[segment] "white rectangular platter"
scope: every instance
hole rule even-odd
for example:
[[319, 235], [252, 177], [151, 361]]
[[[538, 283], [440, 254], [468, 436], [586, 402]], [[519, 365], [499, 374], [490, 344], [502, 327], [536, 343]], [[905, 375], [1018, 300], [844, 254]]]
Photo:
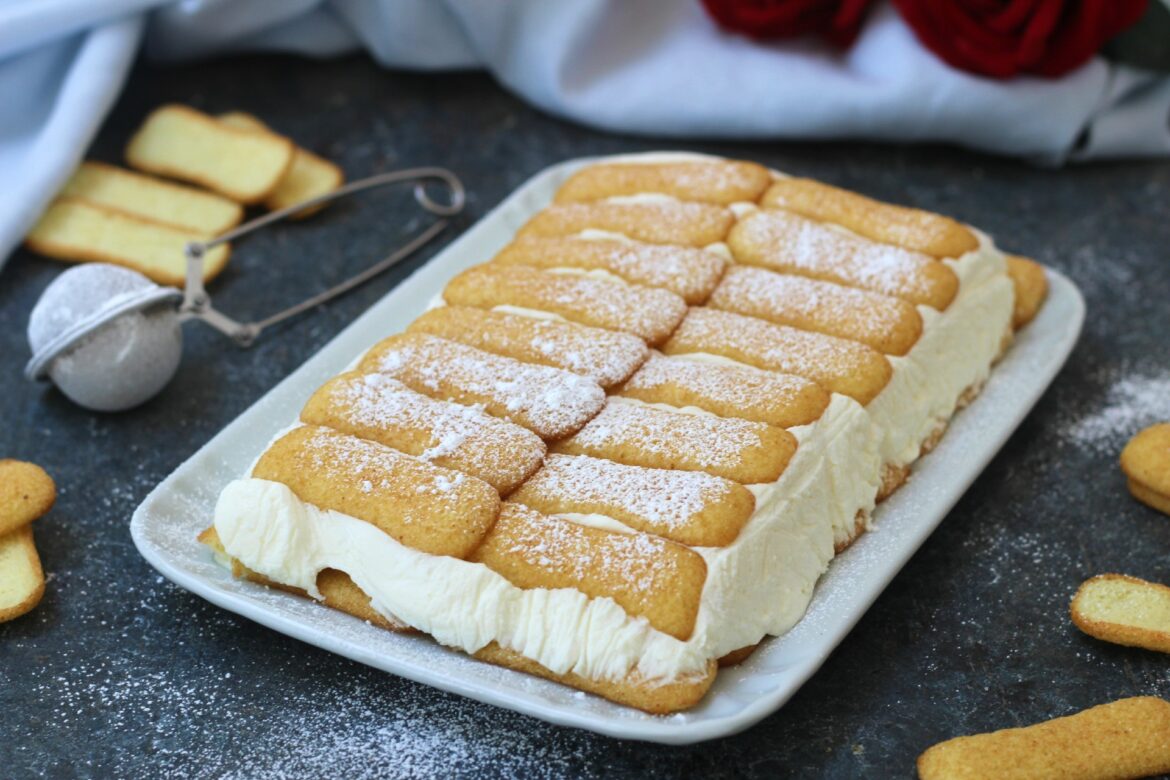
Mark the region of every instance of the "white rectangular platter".
[[587, 729], [615, 737], [681, 744], [721, 737], [749, 727], [782, 706], [819, 667], [996, 454], [1055, 377], [1076, 342], [1084, 317], [1084, 299], [1065, 276], [1049, 271], [1050, 295], [1038, 318], [1023, 331], [976, 401], [957, 415], [939, 446], [916, 465], [910, 482], [875, 511], [876, 527], [830, 564], [803, 619], [785, 636], [769, 640], [741, 666], [722, 670], [706, 698], [692, 711], [667, 717], [650, 716], [553, 683], [483, 663], [420, 636], [396, 635], [309, 600], [232, 578], [194, 537], [211, 522], [216, 499], [223, 486], [243, 473], [275, 434], [293, 421], [312, 392], [375, 342], [406, 327], [457, 272], [490, 258], [532, 214], [546, 205], [561, 182], [589, 159], [558, 164], [536, 175], [461, 237], [378, 302], [291, 375], [252, 406], [159, 484], [136, 510], [131, 523], [132, 538], [143, 556], [168, 579], [213, 603], [290, 636], [376, 668], [493, 705], [504, 707], [559, 724]]

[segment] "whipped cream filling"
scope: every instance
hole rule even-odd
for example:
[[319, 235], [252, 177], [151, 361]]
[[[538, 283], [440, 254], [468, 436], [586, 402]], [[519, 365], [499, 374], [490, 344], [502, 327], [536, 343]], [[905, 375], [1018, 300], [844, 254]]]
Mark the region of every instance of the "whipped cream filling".
[[[791, 430], [800, 446], [777, 482], [748, 486], [756, 498], [756, 510], [736, 540], [724, 548], [696, 548], [709, 567], [694, 633], [684, 642], [656, 630], [643, 618], [632, 617], [609, 598], [590, 599], [575, 589], [519, 589], [484, 565], [406, 548], [367, 522], [303, 503], [285, 486], [256, 479], [237, 480], [224, 490], [216, 509], [215, 525], [228, 554], [275, 581], [304, 589], [314, 596], [317, 572], [333, 567], [349, 574], [380, 613], [432, 635], [438, 642], [472, 653], [494, 640], [557, 673], [573, 672], [592, 679], [622, 679], [633, 671], [646, 680], [666, 681], [705, 673], [709, 660], [789, 630], [804, 614], [818, 580], [833, 556], [833, 545], [852, 534], [858, 515], [869, 517], [885, 463], [904, 465], [917, 458], [922, 442], [951, 415], [963, 390], [986, 379], [1010, 320], [1013, 296], [1003, 257], [981, 233], [979, 249], [947, 262], [960, 277], [960, 292], [944, 313], [922, 306], [923, 335], [906, 357], [890, 357], [895, 372], [889, 385], [865, 408], [845, 396], [835, 395], [820, 420]], [[561, 514], [577, 523], [623, 532], [632, 530], [616, 519], [601, 515]], [[686, 154], [655, 154], [609, 158], [615, 161], [640, 162], [719, 158]], [[500, 305], [496, 310], [546, 319], [564, 319], [553, 313]], [[580, 238], [629, 241], [623, 234], [584, 230]], [[692, 360], [733, 363], [725, 358], [699, 353], [682, 356]], [[644, 194], [615, 201], [661, 200], [668, 196]], [[730, 256], [723, 242], [706, 248]], [[675, 411], [707, 414], [701, 410], [670, 408]], [[440, 294], [430, 306], [445, 305]], [[566, 273], [582, 273], [582, 269], [556, 269]]]

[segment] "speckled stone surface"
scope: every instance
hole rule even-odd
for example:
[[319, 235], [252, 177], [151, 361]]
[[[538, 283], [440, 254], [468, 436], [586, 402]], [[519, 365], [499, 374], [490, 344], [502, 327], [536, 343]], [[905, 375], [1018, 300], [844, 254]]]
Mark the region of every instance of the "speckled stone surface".
[[[287, 58], [255, 58], [173, 69], [139, 66], [90, 154], [112, 162], [148, 109], [172, 100], [215, 112], [242, 108], [338, 162], [354, 177], [398, 166], [441, 163], [462, 174], [472, 194], [463, 228], [543, 166], [580, 155], [675, 147], [742, 156], [894, 200], [950, 213], [990, 231], [1005, 246], [1062, 269], [1080, 285], [1090, 303], [1086, 331], [1067, 368], [1009, 444], [818, 673], [781, 711], [740, 735], [691, 747], [663, 747], [595, 737], [461, 699], [342, 660], [220, 610], [162, 580], [136, 553], [127, 528], [131, 513], [152, 486], [427, 257], [430, 251], [332, 305], [272, 331], [246, 352], [206, 328], [187, 326], [185, 360], [173, 382], [147, 406], [114, 416], [84, 412], [52, 389], [23, 381], [27, 315], [61, 266], [20, 251], [0, 276], [0, 455], [39, 462], [61, 488], [57, 507], [37, 524], [37, 541], [50, 579], [45, 600], [32, 614], [0, 627], [0, 776], [372, 777], [381, 776], [605, 776], [912, 777], [915, 756], [949, 736], [1032, 722], [1130, 694], [1170, 695], [1167, 657], [1104, 644], [1080, 635], [1067, 618], [1067, 602], [1080, 580], [1107, 570], [1169, 581], [1170, 520], [1130, 500], [1115, 461], [1127, 436], [1155, 419], [1170, 419], [1170, 218], [1170, 163], [1130, 162], [1051, 171], [949, 149], [840, 144], [690, 144], [602, 135], [542, 115], [504, 93], [486, 76], [392, 74], [358, 58], [318, 64]], [[348, 275], [380, 256], [421, 218], [404, 192], [380, 194], [333, 208], [312, 220], [244, 243], [211, 291], [224, 310], [239, 317], [262, 316]]]

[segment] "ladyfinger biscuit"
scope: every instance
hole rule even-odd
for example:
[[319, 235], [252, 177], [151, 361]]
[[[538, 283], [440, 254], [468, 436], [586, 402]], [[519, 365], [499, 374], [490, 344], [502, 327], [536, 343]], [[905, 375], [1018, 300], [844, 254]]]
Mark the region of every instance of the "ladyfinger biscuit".
[[[297, 145], [294, 151], [292, 161], [288, 169], [275, 188], [264, 200], [264, 205], [270, 210], [279, 210], [334, 191], [344, 183], [344, 173], [337, 165]], [[236, 129], [271, 132], [267, 125], [257, 118], [244, 112], [235, 111], [220, 115], [218, 121]], [[292, 219], [302, 219], [320, 210], [327, 204], [319, 204], [294, 214]]]
[[[189, 242], [206, 240], [207, 235], [146, 220], [79, 200], [60, 197], [52, 203], [26, 237], [26, 244], [30, 250], [49, 257], [70, 262], [106, 262], [127, 267], [140, 272], [159, 284], [182, 286], [186, 271], [185, 247]], [[226, 265], [231, 250], [226, 244], [207, 250], [203, 258], [203, 279], [210, 282]]]
[[604, 459], [552, 454], [541, 469], [508, 499], [546, 514], [600, 514], [616, 519], [633, 529], [650, 533], [690, 546], [726, 546], [735, 539], [754, 511], [755, 501], [752, 493], [738, 483], [701, 472], [670, 470], [625, 465]]
[[1046, 297], [1048, 289], [1046, 275], [1043, 266], [1030, 259], [1014, 255], [1007, 255], [1007, 272], [1013, 283], [1016, 295], [1013, 316], [1013, 328], [1018, 330], [1028, 324], [1036, 316]]
[[633, 203], [604, 202], [560, 204], [548, 207], [531, 218], [519, 231], [518, 236], [571, 236], [590, 230], [621, 234], [631, 239], [651, 243], [702, 247], [724, 240], [734, 221], [734, 214], [724, 207], [701, 203], [665, 200]]
[[648, 534], [615, 532], [586, 526], [542, 514], [518, 504], [504, 502], [497, 521], [470, 559], [486, 565], [520, 588], [575, 588], [591, 598], [611, 598], [630, 615], [645, 617], [654, 628], [684, 641], [693, 633], [707, 566], [699, 554], [684, 546]]
[[958, 277], [951, 268], [927, 255], [876, 242], [786, 211], [770, 210], [747, 216], [732, 229], [728, 237], [728, 244], [737, 262], [850, 286], [897, 297], [915, 304], [927, 305], [941, 311], [947, 308], [959, 290]]
[[55, 503], [56, 491], [54, 482], [42, 468], [34, 464], [11, 459], [0, 459], [0, 537], [27, 525], [47, 513]]
[[1130, 440], [1123, 450], [1120, 460], [1121, 468], [1128, 478], [1128, 486], [1131, 493], [1138, 500], [1163, 513], [1170, 514], [1170, 423], [1162, 423], [1142, 430]]
[[556, 673], [521, 654], [492, 642], [474, 654], [477, 659], [568, 685], [574, 688], [597, 695], [621, 705], [633, 707], [651, 714], [663, 715], [688, 709], [699, 703], [714, 681], [717, 671], [715, 662], [710, 663], [705, 675], [679, 678], [667, 681], [642, 679], [633, 672], [630, 677], [621, 680], [593, 679], [570, 672]]
[[605, 409], [576, 434], [552, 447], [554, 452], [603, 458], [634, 466], [704, 472], [746, 484], [772, 482], [779, 478], [796, 449], [796, 439], [784, 429], [750, 421], [669, 411], [636, 403], [611, 400]]
[[850, 191], [809, 179], [787, 178], [775, 181], [762, 198], [761, 204], [764, 209], [781, 208], [823, 222], [829, 222], [844, 226], [856, 234], [878, 241], [940, 258], [956, 258], [979, 247], [979, 242], [972, 231], [954, 219], [919, 209], [884, 203]]
[[270, 445], [253, 468], [252, 477], [286, 484], [302, 501], [372, 523], [400, 543], [427, 553], [464, 558], [478, 545], [495, 520], [500, 502], [498, 494], [490, 485], [466, 474], [434, 465], [375, 442], [364, 440], [322, 427], [306, 426], [295, 428]]
[[518, 425], [487, 414], [478, 408], [434, 399], [414, 391], [385, 374], [349, 372], [332, 379], [314, 394], [301, 412], [301, 421], [310, 425], [326, 426], [345, 433], [378, 442], [443, 467], [455, 469], [483, 480], [505, 495], [539, 468], [545, 453], [545, 445], [537, 435]]
[[59, 194], [67, 198], [83, 200], [99, 206], [204, 235], [216, 236], [239, 224], [243, 216], [243, 207], [238, 203], [210, 192], [164, 181], [95, 161], [86, 161], [78, 168]]
[[708, 302], [710, 307], [767, 320], [771, 322], [860, 342], [882, 353], [901, 356], [910, 350], [922, 334], [923, 324], [921, 315], [913, 304], [890, 296], [798, 276], [780, 274], [768, 270], [739, 265], [730, 268]]
[[1119, 574], [1104, 574], [1089, 579], [1080, 586], [1070, 605], [1070, 614], [1075, 625], [1088, 635], [1105, 641], [1170, 653], [1170, 587]]
[[892, 366], [883, 355], [865, 345], [830, 336], [773, 324], [759, 319], [704, 307], [696, 307], [691, 310], [662, 350], [665, 354], [709, 353], [760, 368], [804, 377], [813, 381], [826, 390], [849, 396], [865, 406], [885, 387], [892, 375]]
[[[388, 619], [372, 607], [370, 598], [358, 587], [346, 573], [335, 569], [323, 569], [317, 575], [316, 588], [323, 598], [321, 604], [339, 610], [379, 627], [401, 633], [418, 633], [416, 629], [394, 620]], [[308, 598], [310, 594], [303, 589], [278, 583], [248, 568], [236, 559], [228, 557], [214, 526], [210, 526], [198, 535], [197, 540], [221, 556], [227, 557], [230, 562], [233, 576]]]
[[1145, 777], [1170, 772], [1170, 703], [1156, 697], [1133, 697], [1090, 708], [1070, 716], [1058, 718], [1027, 727], [1006, 729], [990, 733], [955, 738], [931, 747], [918, 758], [917, 768], [920, 780], [958, 780], [992, 778], [999, 780], [1100, 780]]
[[814, 382], [800, 377], [738, 365], [705, 362], [684, 357], [666, 357], [655, 351], [642, 366], [618, 391], [619, 395], [651, 403], [663, 403], [678, 407], [694, 406], [722, 417], [736, 417], [786, 428], [810, 423], [818, 419], [830, 403], [830, 395]]
[[27, 524], [0, 536], [0, 623], [22, 616], [37, 606], [44, 594], [45, 582], [40, 560], [35, 546], [31, 524]]
[[519, 360], [564, 369], [592, 379], [605, 389], [626, 380], [646, 358], [648, 351], [644, 342], [634, 335], [562, 321], [542, 319], [486, 309], [458, 306], [443, 306], [426, 311], [407, 328], [409, 332], [425, 333], [465, 344], [472, 347]]
[[363, 373], [378, 372], [390, 375], [412, 389], [429, 396], [468, 405], [481, 404], [488, 413], [517, 423], [546, 439], [557, 439], [577, 431], [605, 405], [605, 392], [590, 379], [560, 369], [526, 363], [425, 334], [416, 332], [391, 336], [373, 347], [362, 360], [359, 368]]
[[295, 148], [291, 141], [275, 134], [235, 128], [191, 108], [179, 105], [167, 105], [153, 111], [132, 138], [126, 150], [126, 158], [131, 166], [147, 172], [197, 183], [245, 204], [260, 203], [274, 191], [291, 165]]
[[497, 306], [511, 306], [548, 312], [578, 323], [634, 334], [653, 345], [666, 339], [686, 313], [686, 304], [680, 297], [665, 290], [572, 274], [553, 273], [522, 266], [487, 264], [468, 269], [457, 276], [445, 287], [443, 297], [448, 304], [489, 308]]
[[520, 265], [543, 269], [564, 268], [606, 271], [633, 283], [666, 289], [680, 296], [689, 304], [701, 303], [711, 294], [729, 263], [721, 254], [691, 247], [673, 246], [618, 240], [589, 240], [578, 238], [525, 238], [514, 241], [494, 257], [492, 262], [510, 265]]
[[561, 203], [594, 201], [616, 196], [628, 196], [649, 193], [662, 193], [685, 201], [699, 201], [725, 205], [745, 201], [756, 202], [773, 179], [767, 168], [751, 162], [714, 160], [697, 162], [597, 164], [582, 169], [570, 177], [556, 193], [555, 201]]

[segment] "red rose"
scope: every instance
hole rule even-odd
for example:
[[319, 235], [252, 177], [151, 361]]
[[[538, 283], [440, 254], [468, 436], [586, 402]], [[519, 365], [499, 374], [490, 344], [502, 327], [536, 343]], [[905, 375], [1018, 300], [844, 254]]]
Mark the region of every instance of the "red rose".
[[709, 15], [723, 28], [759, 39], [789, 38], [816, 32], [837, 46], [848, 46], [856, 38], [871, 0], [701, 0]]
[[938, 56], [956, 68], [996, 78], [1007, 78], [1023, 72], [1050, 77], [1063, 75], [1089, 60], [1107, 41], [1137, 21], [1145, 10], [1148, 0], [893, 0], [895, 6], [923, 44]]

